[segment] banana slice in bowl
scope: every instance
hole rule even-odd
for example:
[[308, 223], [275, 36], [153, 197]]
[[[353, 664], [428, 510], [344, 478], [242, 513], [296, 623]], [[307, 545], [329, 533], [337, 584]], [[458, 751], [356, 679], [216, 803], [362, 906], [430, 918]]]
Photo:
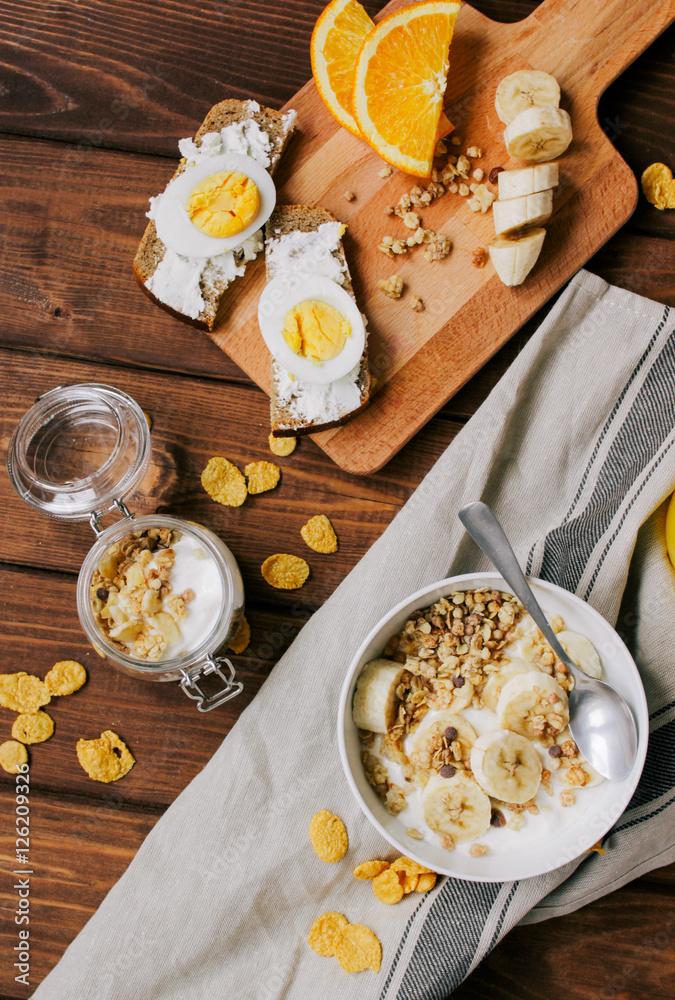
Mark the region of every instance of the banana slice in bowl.
[[426, 824], [434, 831], [443, 836], [451, 836], [455, 844], [473, 840], [483, 835], [490, 828], [491, 810], [490, 799], [477, 783], [460, 772], [454, 778], [446, 779], [436, 775], [429, 780], [422, 793], [422, 803]]
[[430, 708], [446, 709], [456, 713], [470, 706], [475, 692], [474, 686], [468, 679], [461, 677], [461, 685], [456, 683], [460, 678], [446, 681], [442, 680], [436, 680], [436, 694], [428, 700]]
[[459, 715], [448, 711], [439, 713], [432, 720], [424, 720], [415, 734], [411, 738], [407, 748], [409, 757], [412, 763], [425, 769], [432, 767], [432, 757], [442, 747], [458, 742], [461, 759], [468, 758], [472, 747], [477, 739], [477, 735], [474, 729], [466, 719]]
[[540, 672], [533, 663], [529, 663], [520, 658], [514, 657], [497, 672], [490, 676], [482, 692], [482, 699], [483, 705], [492, 711], [496, 710], [498, 701], [504, 686], [512, 677], [531, 671]]
[[542, 767], [540, 755], [535, 747], [527, 738], [507, 730], [486, 733], [475, 742], [471, 752], [471, 767], [476, 781], [486, 793], [505, 802], [522, 804], [533, 798], [537, 793], [541, 780]]
[[534, 106], [559, 106], [561, 93], [557, 80], [547, 72], [525, 69], [517, 71], [502, 79], [497, 89], [495, 99], [495, 108], [501, 121], [507, 125], [524, 110]]
[[396, 692], [406, 668], [402, 664], [386, 659], [380, 658], [367, 663], [359, 677], [353, 699], [352, 712], [354, 722], [358, 729], [379, 733], [386, 734], [395, 721], [398, 705], [398, 700]]
[[595, 647], [588, 638], [574, 631], [565, 629], [557, 634], [557, 638], [570, 657], [585, 673], [594, 678], [602, 678], [603, 670], [599, 655]]
[[498, 700], [496, 712], [500, 727], [514, 732], [532, 741], [556, 735], [569, 724], [569, 711], [567, 694], [554, 678], [541, 672], [530, 671], [513, 677], [504, 685]]

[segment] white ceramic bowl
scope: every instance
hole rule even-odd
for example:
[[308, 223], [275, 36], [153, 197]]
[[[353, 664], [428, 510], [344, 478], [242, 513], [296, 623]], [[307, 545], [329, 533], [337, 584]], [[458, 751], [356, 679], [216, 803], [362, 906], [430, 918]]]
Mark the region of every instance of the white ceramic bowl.
[[510, 831], [490, 830], [484, 839], [496, 846], [501, 832], [509, 834], [509, 850], [490, 850], [483, 857], [471, 858], [464, 844], [451, 853], [430, 841], [418, 841], [407, 835], [406, 809], [398, 816], [390, 815], [366, 778], [361, 761], [361, 747], [351, 710], [354, 691], [359, 674], [366, 663], [381, 655], [389, 638], [400, 630], [412, 611], [426, 607], [454, 591], [486, 588], [509, 592], [509, 588], [497, 573], [466, 574], [437, 582], [413, 594], [395, 607], [373, 628], [356, 653], [349, 667], [341, 693], [338, 724], [338, 738], [342, 763], [350, 788], [367, 818], [397, 850], [440, 873], [472, 881], [507, 881], [532, 877], [555, 869], [580, 856], [608, 832], [628, 805], [640, 778], [646, 754], [649, 728], [646, 698], [638, 670], [624, 643], [604, 618], [581, 599], [550, 583], [531, 578], [530, 584], [543, 609], [550, 614], [561, 614], [567, 627], [588, 637], [599, 651], [606, 679], [625, 697], [636, 718], [639, 738], [637, 759], [629, 777], [621, 782], [606, 781], [578, 793], [577, 805], [560, 813], [563, 819], [539, 839]]

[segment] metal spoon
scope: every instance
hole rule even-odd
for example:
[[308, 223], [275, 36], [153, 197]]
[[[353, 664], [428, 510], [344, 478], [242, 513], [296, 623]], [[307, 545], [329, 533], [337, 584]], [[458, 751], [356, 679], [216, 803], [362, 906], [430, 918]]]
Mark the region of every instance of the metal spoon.
[[638, 734], [633, 714], [623, 697], [611, 685], [586, 675], [570, 657], [557, 639], [535, 597], [501, 526], [490, 508], [482, 502], [474, 502], [461, 509], [458, 516], [468, 532], [491, 561], [534, 620], [557, 657], [574, 677], [575, 687], [569, 694], [570, 731], [582, 754], [595, 770], [608, 779], [623, 780], [631, 773], [637, 754]]

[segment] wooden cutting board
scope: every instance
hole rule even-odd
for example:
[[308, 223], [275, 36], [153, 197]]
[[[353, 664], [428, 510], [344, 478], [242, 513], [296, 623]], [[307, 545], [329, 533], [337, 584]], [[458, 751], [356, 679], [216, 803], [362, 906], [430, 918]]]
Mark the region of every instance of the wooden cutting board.
[[[523, 287], [505, 288], [489, 264], [480, 270], [471, 263], [474, 251], [494, 238], [492, 214], [474, 214], [461, 196], [448, 193], [422, 212], [423, 225], [452, 237], [454, 249], [446, 260], [429, 264], [418, 250], [390, 259], [376, 248], [382, 236], [409, 236], [400, 219], [386, 216], [385, 210], [420, 181], [397, 172], [386, 181], [379, 176], [383, 163], [367, 145], [334, 123], [311, 80], [285, 107], [297, 109], [299, 133], [286, 154], [277, 177], [279, 202], [325, 206], [349, 226], [345, 242], [358, 302], [368, 318], [371, 369], [379, 384], [368, 409], [345, 426], [315, 435], [314, 440], [343, 470], [367, 475], [381, 468], [490, 357], [630, 218], [638, 199], [637, 179], [602, 131], [596, 117], [599, 95], [675, 18], [675, 0], [545, 0], [532, 15], [515, 24], [495, 23], [464, 2], [458, 18], [451, 48], [446, 110], [464, 144], [449, 147], [454, 153], [476, 144], [486, 151], [478, 164], [486, 171], [495, 166], [512, 167], [503, 143], [503, 127], [494, 110], [495, 88], [504, 76], [523, 67], [545, 70], [558, 78], [563, 94], [561, 104], [571, 115], [575, 139], [561, 161], [561, 180], [541, 257]], [[214, 340], [267, 393], [270, 387], [270, 358], [257, 326], [257, 305], [265, 281], [264, 263], [260, 258], [234, 287]], [[389, 300], [377, 288], [377, 280], [397, 272], [408, 287], [400, 301]], [[408, 305], [413, 293], [423, 298], [426, 308], [417, 314]], [[379, 17], [404, 6], [407, 0], [392, 0]], [[344, 193], [354, 191], [356, 199], [347, 203]]]

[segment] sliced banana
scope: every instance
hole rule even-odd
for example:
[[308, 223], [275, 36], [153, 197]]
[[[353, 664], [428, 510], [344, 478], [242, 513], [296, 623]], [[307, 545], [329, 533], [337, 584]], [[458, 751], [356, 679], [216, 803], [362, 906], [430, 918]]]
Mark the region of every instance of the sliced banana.
[[451, 836], [455, 844], [481, 837], [490, 826], [491, 812], [490, 799], [477, 783], [460, 773], [451, 779], [444, 779], [437, 774], [429, 780], [422, 793], [422, 802], [425, 820], [430, 828], [439, 834]]
[[538, 672], [532, 663], [528, 663], [521, 659], [514, 657], [497, 672], [490, 676], [482, 692], [482, 701], [484, 706], [492, 711], [496, 710], [499, 697], [504, 686], [511, 678], [517, 675], [534, 670]]
[[[548, 190], [530, 195], [505, 201], [496, 201], [493, 205], [493, 216], [495, 231], [498, 236], [516, 232], [526, 227], [537, 227], [549, 219], [552, 213], [552, 190]], [[540, 237], [539, 250], [544, 238]]]
[[390, 660], [381, 658], [368, 663], [360, 674], [354, 696], [352, 712], [355, 725], [360, 729], [386, 734], [395, 721], [398, 701], [396, 691], [405, 670], [405, 666]]
[[559, 168], [557, 163], [543, 163], [514, 170], [504, 170], [498, 174], [498, 193], [500, 201], [503, 201], [536, 193], [557, 187], [559, 180]]
[[[436, 690], [440, 696], [441, 704], [451, 694], [451, 700], [449, 704], [442, 704], [443, 710], [448, 710], [456, 713], [466, 708], [471, 704], [474, 694], [474, 686], [468, 679], [464, 678], [464, 684], [460, 687], [455, 687], [452, 681], [436, 680], [435, 684]], [[435, 699], [431, 698], [429, 701], [430, 707], [434, 707]]]
[[542, 736], [559, 732], [569, 723], [569, 712], [567, 694], [554, 678], [541, 672], [530, 671], [513, 677], [504, 686], [497, 702], [497, 716], [500, 727], [522, 735], [531, 740], [538, 739]]
[[526, 738], [513, 732], [502, 730], [483, 735], [475, 743], [471, 752], [471, 766], [475, 779], [486, 793], [505, 802], [522, 804], [535, 796], [540, 785], [542, 768], [541, 759], [534, 745]]
[[536, 263], [541, 251], [546, 233], [545, 229], [537, 228], [520, 234], [497, 236], [488, 246], [490, 258], [500, 280], [508, 287], [513, 287], [522, 284]]
[[408, 748], [410, 757], [417, 752], [425, 751], [438, 740], [438, 738], [450, 728], [454, 728], [457, 734], [454, 738], [459, 741], [462, 754], [462, 758], [468, 757], [471, 749], [477, 738], [476, 732], [467, 720], [460, 716], [451, 712], [440, 712], [430, 719], [426, 718], [412, 738]]
[[507, 125], [521, 112], [532, 106], [551, 106], [558, 107], [561, 95], [560, 88], [554, 77], [545, 72], [525, 69], [513, 73], [503, 79], [496, 90], [495, 107], [500, 120]]
[[602, 678], [603, 670], [599, 655], [590, 640], [584, 636], [571, 630], [563, 630], [556, 635], [565, 650], [575, 663], [588, 675], [595, 678]]
[[504, 140], [508, 153], [512, 158], [526, 163], [549, 161], [561, 156], [571, 143], [573, 136], [570, 116], [566, 111], [557, 107], [535, 106], [522, 111], [508, 124], [504, 134]]

